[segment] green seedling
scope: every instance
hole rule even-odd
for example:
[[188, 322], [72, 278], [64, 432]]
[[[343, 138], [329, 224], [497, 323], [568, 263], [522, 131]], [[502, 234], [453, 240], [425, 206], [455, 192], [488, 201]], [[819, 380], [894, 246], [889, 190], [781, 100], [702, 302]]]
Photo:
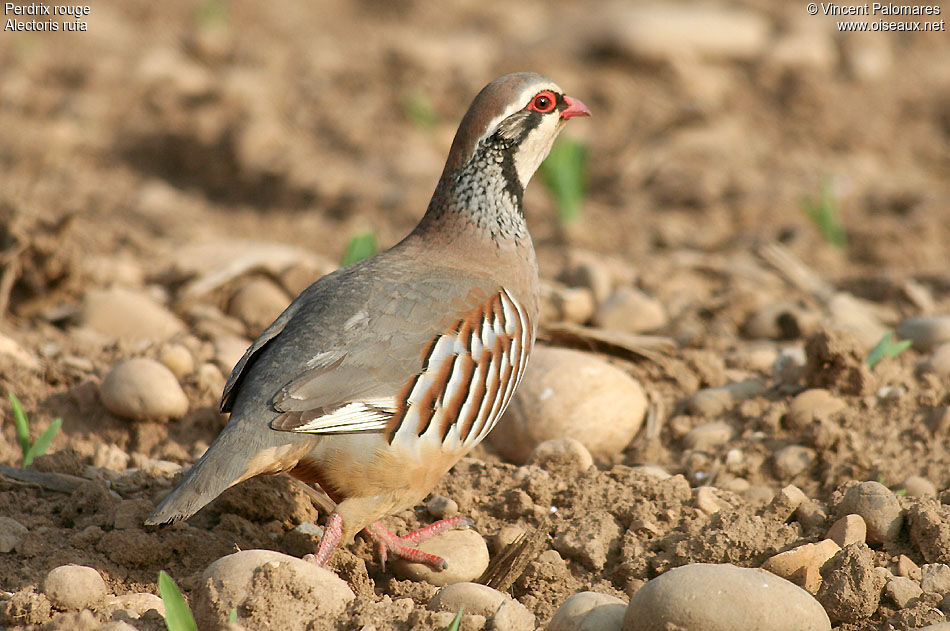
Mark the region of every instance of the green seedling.
[[887, 357], [893, 358], [904, 351], [912, 345], [912, 340], [904, 340], [892, 341], [893, 335], [893, 331], [888, 331], [870, 352], [866, 360], [867, 367], [872, 368], [883, 359]]
[[29, 422], [25, 412], [17, 397], [12, 393], [7, 393], [13, 410], [14, 421], [23, 456], [21, 467], [25, 468], [31, 465], [36, 457], [44, 454], [49, 448], [52, 442], [62, 425], [62, 418], [56, 418], [52, 422], [36, 441], [31, 444]]
[[802, 208], [815, 224], [821, 233], [824, 240], [829, 244], [839, 249], [844, 249], [847, 245], [846, 233], [842, 223], [839, 206], [830, 179], [826, 178], [822, 183], [818, 200], [807, 199], [802, 202]]
[[158, 581], [159, 592], [165, 607], [165, 623], [168, 631], [197, 631], [197, 627], [189, 607], [174, 581], [163, 569], [159, 574]]
[[460, 607], [460, 608], [456, 615], [452, 621], [446, 629], [446, 631], [458, 631], [464, 611], [464, 607]]
[[412, 94], [404, 101], [403, 106], [406, 115], [414, 125], [421, 129], [428, 131], [432, 131], [438, 125], [438, 117], [430, 102], [423, 94], [417, 92]]
[[347, 247], [341, 262], [341, 266], [346, 266], [372, 256], [378, 251], [375, 235], [371, 232], [366, 232], [355, 235], [350, 241]]
[[556, 202], [560, 224], [565, 225], [574, 222], [580, 217], [586, 195], [588, 155], [588, 150], [585, 144], [566, 137], [555, 142], [548, 156], [540, 166], [538, 172], [542, 182]]
[[195, 19], [198, 25], [204, 29], [215, 29], [229, 26], [230, 20], [229, 8], [226, 3], [219, 0], [209, 0], [197, 8], [195, 14]]

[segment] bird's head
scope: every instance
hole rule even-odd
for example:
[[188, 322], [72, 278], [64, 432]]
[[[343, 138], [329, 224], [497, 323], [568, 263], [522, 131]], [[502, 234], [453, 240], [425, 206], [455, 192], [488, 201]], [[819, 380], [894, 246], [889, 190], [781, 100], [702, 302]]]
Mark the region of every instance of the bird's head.
[[533, 73], [513, 73], [502, 76], [485, 86], [475, 98], [460, 124], [445, 167], [443, 178], [458, 172], [474, 159], [486, 155], [501, 157], [513, 171], [522, 191], [546, 155], [568, 118], [591, 115], [584, 103], [565, 94], [558, 85], [546, 77]]

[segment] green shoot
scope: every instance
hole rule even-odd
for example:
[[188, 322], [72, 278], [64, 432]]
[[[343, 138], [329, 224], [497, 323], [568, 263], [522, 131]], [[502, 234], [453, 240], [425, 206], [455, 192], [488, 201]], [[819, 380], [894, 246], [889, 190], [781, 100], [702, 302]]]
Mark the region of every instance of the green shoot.
[[842, 249], [846, 248], [846, 233], [841, 221], [840, 212], [830, 179], [826, 178], [822, 183], [818, 200], [807, 199], [802, 202], [802, 208], [816, 225], [821, 233], [824, 240], [835, 248]]
[[912, 340], [904, 340], [892, 341], [893, 331], [888, 331], [870, 352], [866, 360], [867, 367], [872, 368], [883, 359], [887, 357], [893, 358], [904, 351], [912, 345]]
[[56, 417], [35, 442], [30, 443], [30, 433], [29, 422], [25, 412], [17, 397], [12, 393], [7, 393], [12, 406], [17, 435], [20, 443], [23, 456], [21, 467], [25, 468], [31, 465], [36, 457], [44, 454], [49, 448], [52, 442], [62, 425], [62, 419]]
[[238, 619], [238, 616], [236, 608], [232, 608], [229, 613], [228, 619], [228, 623], [231, 624], [236, 623]]
[[159, 592], [166, 609], [165, 618], [166, 627], [168, 631], [197, 631], [197, 627], [187, 603], [173, 580], [163, 569], [159, 574], [158, 581]]
[[458, 612], [450, 624], [446, 629], [446, 631], [458, 631], [464, 611], [464, 607], [460, 607]]
[[429, 100], [422, 93], [416, 92], [407, 97], [403, 104], [404, 111], [406, 115], [412, 122], [416, 126], [423, 130], [430, 131], [434, 129], [438, 123], [438, 118]]
[[230, 21], [229, 8], [226, 3], [219, 0], [209, 0], [197, 7], [195, 14], [195, 19], [199, 26], [204, 29], [215, 29], [221, 27], [227, 27]]
[[564, 137], [555, 142], [548, 156], [540, 166], [538, 172], [542, 182], [556, 202], [560, 224], [565, 225], [576, 221], [580, 216], [586, 195], [588, 152], [586, 144]]
[[359, 261], [373, 256], [378, 250], [374, 233], [370, 232], [366, 232], [355, 235], [350, 241], [341, 262], [341, 266], [346, 266]]

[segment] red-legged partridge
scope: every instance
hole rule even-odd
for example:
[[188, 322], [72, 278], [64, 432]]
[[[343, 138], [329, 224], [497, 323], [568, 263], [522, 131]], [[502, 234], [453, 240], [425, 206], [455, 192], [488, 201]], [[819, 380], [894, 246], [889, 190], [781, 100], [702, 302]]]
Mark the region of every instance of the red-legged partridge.
[[203, 456], [147, 520], [147, 524], [171, 523], [191, 516], [228, 487], [259, 474], [285, 472], [304, 481], [317, 483], [336, 504], [313, 560], [324, 566], [336, 546], [363, 530], [377, 542], [383, 560], [388, 553], [442, 568], [444, 560], [417, 550], [413, 545], [443, 530], [466, 523], [463, 517], [446, 520], [401, 538], [391, 533], [376, 521], [419, 503], [462, 456], [487, 435], [507, 406], [521, 378], [534, 343], [539, 307], [537, 261], [521, 208], [524, 189], [568, 118], [590, 114], [583, 102], [570, 98], [551, 80], [533, 73], [514, 73], [495, 79], [478, 94], [460, 124], [444, 169], [423, 219], [405, 239], [387, 251], [329, 274], [305, 289], [250, 347], [233, 370], [223, 392], [220, 409], [231, 414], [228, 424]]

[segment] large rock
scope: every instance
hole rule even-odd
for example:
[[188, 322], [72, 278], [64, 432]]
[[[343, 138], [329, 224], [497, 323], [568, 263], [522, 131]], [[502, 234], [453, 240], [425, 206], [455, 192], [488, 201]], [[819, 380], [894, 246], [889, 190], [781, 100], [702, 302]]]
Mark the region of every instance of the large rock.
[[626, 611], [622, 629], [626, 631], [665, 631], [674, 628], [680, 631], [733, 631], [739, 629], [767, 629], [771, 631], [828, 631], [831, 627], [827, 614], [818, 602], [803, 589], [764, 570], [743, 568], [727, 564], [693, 564], [674, 569], [650, 581], [634, 594]]
[[507, 412], [489, 436], [489, 441], [502, 456], [518, 464], [525, 463], [535, 447], [545, 441], [566, 436], [575, 439], [584, 445], [595, 459], [606, 460], [623, 450], [639, 430], [646, 411], [647, 401], [641, 385], [625, 373], [593, 355], [573, 350], [540, 346], [535, 349], [524, 377]]
[[55, 607], [68, 610], [78, 610], [91, 607], [100, 603], [107, 594], [107, 589], [104, 581], [98, 571], [91, 567], [70, 564], [54, 568], [47, 575], [43, 583], [43, 591]]

